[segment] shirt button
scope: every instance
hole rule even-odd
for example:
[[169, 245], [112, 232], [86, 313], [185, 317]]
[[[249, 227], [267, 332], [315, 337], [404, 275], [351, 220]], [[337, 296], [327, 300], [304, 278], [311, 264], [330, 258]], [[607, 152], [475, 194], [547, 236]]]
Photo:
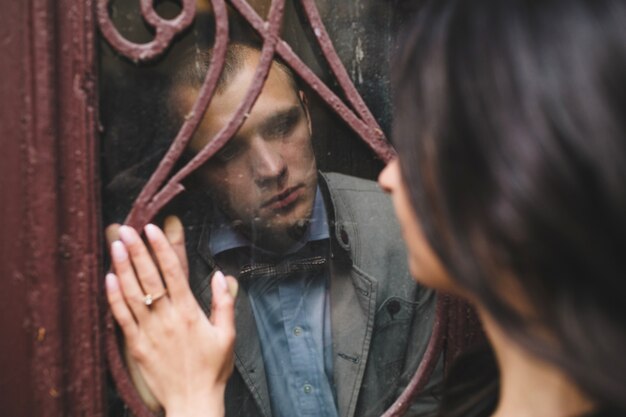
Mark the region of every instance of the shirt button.
[[303, 390], [305, 394], [310, 394], [312, 392], [313, 388], [310, 384], [306, 384], [303, 386]]
[[297, 326], [293, 329], [293, 333], [295, 336], [299, 336], [301, 335], [303, 331], [301, 327]]

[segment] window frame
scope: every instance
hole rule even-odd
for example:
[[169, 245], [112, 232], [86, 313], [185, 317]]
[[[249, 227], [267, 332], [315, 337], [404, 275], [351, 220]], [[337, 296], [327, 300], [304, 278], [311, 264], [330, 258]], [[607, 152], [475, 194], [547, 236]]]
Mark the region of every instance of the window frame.
[[[6, 3], [0, 18], [0, 38], [4, 55], [0, 68], [0, 101], [2, 105], [0, 132], [5, 151], [0, 166], [1, 195], [0, 274], [5, 286], [0, 293], [0, 312], [3, 335], [0, 350], [1, 377], [0, 381], [1, 409], [8, 415], [46, 416], [73, 415], [103, 416], [106, 412], [106, 355], [113, 373], [121, 369], [120, 352], [110, 336], [115, 332], [104, 299], [102, 258], [104, 247], [101, 224], [97, 63], [98, 19], [102, 29], [102, 17], [97, 5], [107, 4], [107, 0], [30, 0]], [[436, 332], [427, 362], [417, 373], [428, 376], [442, 349], [452, 352], [451, 358], [481, 337], [477, 321], [468, 306], [449, 297], [441, 297], [437, 309]], [[370, 140], [363, 138], [384, 161], [395, 156], [388, 144], [381, 144], [382, 136], [358, 102], [359, 98], [345, 93], [367, 127], [373, 129]], [[117, 388], [139, 401], [128, 377], [116, 378]], [[350, 81], [338, 58], [328, 61], [339, 80]], [[396, 406], [385, 415], [402, 415], [403, 409]], [[314, 0], [301, 0], [305, 8], [315, 6]], [[318, 33], [320, 22], [313, 21], [314, 33]], [[150, 217], [145, 214], [138, 224]], [[136, 0], [149, 5], [150, 0]]]

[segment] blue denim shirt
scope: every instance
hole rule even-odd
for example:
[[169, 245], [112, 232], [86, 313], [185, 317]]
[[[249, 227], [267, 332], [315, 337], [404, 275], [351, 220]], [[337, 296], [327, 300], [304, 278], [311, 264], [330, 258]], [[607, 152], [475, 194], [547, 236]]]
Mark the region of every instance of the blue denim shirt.
[[[330, 320], [330, 304], [328, 287], [329, 275], [328, 267], [321, 270], [295, 273], [287, 279], [278, 280], [271, 276], [255, 278], [247, 289], [255, 319], [261, 346], [273, 415], [282, 417], [305, 416], [334, 417], [338, 416], [333, 383], [331, 325]], [[328, 218], [319, 188], [316, 195], [310, 224], [303, 238], [288, 251], [285, 257], [298, 257], [299, 253], [327, 256], [323, 243], [329, 240]], [[230, 227], [227, 222], [217, 220], [211, 231], [209, 246], [214, 256], [227, 250], [243, 249], [248, 255], [252, 252], [267, 253]]]

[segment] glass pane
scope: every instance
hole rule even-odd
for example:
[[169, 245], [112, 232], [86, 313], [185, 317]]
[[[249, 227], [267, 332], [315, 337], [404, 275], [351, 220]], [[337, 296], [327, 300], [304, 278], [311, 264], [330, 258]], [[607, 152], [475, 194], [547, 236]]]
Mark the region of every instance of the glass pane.
[[[226, 395], [227, 415], [334, 415], [378, 416], [396, 399], [415, 371], [429, 340], [434, 314], [435, 295], [415, 284], [409, 275], [401, 236], [390, 202], [373, 181], [383, 165], [360, 136], [329, 104], [342, 102], [353, 123], [372, 131], [345, 93], [316, 40], [323, 32], [309, 23], [302, 3], [287, 1], [280, 36], [307, 67], [293, 69], [285, 47], [274, 58], [254, 106], [246, 112], [234, 134], [218, 152], [181, 181], [185, 189], [150, 221], [160, 224], [166, 215], [178, 215], [184, 224], [193, 293], [208, 313], [210, 302], [210, 276], [216, 268], [238, 277], [241, 289], [237, 304], [237, 364]], [[105, 224], [124, 222], [135, 200], [187, 120], [191, 118], [213, 54], [215, 23], [210, 1], [198, 0], [195, 22], [158, 59], [137, 64], [116, 52], [104, 39], [101, 43], [101, 105]], [[399, 21], [404, 18], [391, 3], [371, 0], [355, 1], [318, 0], [316, 6], [354, 90], [360, 94], [383, 133], [390, 135], [391, 113], [388, 67]], [[230, 41], [218, 87], [197, 129], [168, 178], [206, 151], [231, 121], [252, 87], [264, 40], [237, 11], [237, 2], [229, 5]], [[135, 42], [149, 42], [155, 33], [141, 18], [138, 1], [113, 1], [109, 14], [122, 35]], [[177, 2], [155, 2], [159, 15], [174, 19], [181, 8]], [[264, 21], [271, 11], [269, 0], [249, 2]], [[430, 392], [415, 404], [417, 410], [432, 409], [436, 401]], [[310, 69], [319, 80], [313, 88], [301, 75]]]

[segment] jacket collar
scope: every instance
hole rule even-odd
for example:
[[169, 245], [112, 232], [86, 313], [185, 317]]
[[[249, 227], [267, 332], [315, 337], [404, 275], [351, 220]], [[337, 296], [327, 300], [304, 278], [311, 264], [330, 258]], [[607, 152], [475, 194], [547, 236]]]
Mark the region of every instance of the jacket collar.
[[318, 180], [319, 186], [323, 196], [329, 218], [329, 227], [332, 238], [333, 256], [342, 256], [351, 261], [355, 259], [353, 251], [358, 250], [359, 245], [357, 244], [358, 234], [358, 229], [354, 220], [349, 217], [349, 211], [341, 195], [333, 188], [329, 186], [329, 178], [324, 174], [319, 171]]

